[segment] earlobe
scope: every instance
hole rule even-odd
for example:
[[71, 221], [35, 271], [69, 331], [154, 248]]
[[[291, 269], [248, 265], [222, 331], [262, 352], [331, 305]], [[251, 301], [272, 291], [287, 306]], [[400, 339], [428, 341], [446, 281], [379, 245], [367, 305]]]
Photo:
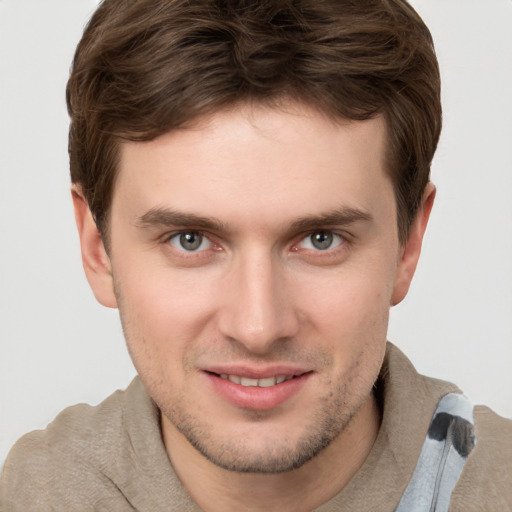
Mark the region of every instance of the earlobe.
[[435, 197], [436, 191], [435, 186], [430, 182], [426, 188], [423, 196], [422, 203], [411, 226], [408, 239], [401, 251], [398, 264], [391, 304], [393, 306], [399, 303], [405, 298], [414, 275], [421, 251], [422, 243]]
[[106, 307], [117, 308], [117, 303], [114, 291], [114, 287], [110, 259], [107, 253], [100, 233], [97, 227], [87, 203], [79, 186], [73, 185], [71, 190], [76, 222], [80, 240], [83, 267], [88, 281], [97, 300]]

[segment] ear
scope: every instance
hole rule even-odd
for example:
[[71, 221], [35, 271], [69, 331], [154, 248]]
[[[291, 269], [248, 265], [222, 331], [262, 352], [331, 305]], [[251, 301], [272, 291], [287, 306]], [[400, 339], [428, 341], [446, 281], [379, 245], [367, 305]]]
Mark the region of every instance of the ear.
[[117, 308], [117, 303], [114, 291], [113, 279], [110, 259], [105, 249], [101, 235], [97, 227], [87, 203], [79, 186], [73, 185], [71, 190], [76, 222], [80, 240], [83, 267], [88, 281], [97, 300], [106, 307]]
[[436, 191], [435, 186], [430, 182], [425, 190], [420, 207], [410, 228], [410, 232], [406, 243], [401, 249], [397, 270], [391, 304], [393, 306], [401, 302], [405, 297], [409, 289], [420, 255], [423, 237], [425, 232], [435, 197]]

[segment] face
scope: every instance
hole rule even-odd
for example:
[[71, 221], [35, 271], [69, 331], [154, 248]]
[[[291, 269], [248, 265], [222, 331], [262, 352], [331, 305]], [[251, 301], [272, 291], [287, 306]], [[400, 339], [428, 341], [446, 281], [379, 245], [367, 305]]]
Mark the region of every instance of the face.
[[108, 290], [96, 294], [104, 304], [118, 306], [132, 359], [146, 388], [163, 413], [163, 432], [177, 432], [216, 465], [237, 471], [278, 472], [297, 467], [317, 454], [342, 432], [369, 397], [383, 360], [390, 303], [396, 300], [403, 251], [398, 242], [394, 193], [384, 165], [385, 125], [380, 118], [362, 122], [334, 122], [315, 111], [299, 105], [280, 110], [253, 105], [218, 113], [187, 129], [172, 132], [150, 142], [124, 144], [110, 213], [110, 267], [116, 295], [107, 300]]

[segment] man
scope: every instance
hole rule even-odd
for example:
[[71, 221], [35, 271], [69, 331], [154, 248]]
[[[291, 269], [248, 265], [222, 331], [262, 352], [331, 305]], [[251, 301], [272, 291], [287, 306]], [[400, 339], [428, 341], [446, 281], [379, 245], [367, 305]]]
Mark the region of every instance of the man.
[[506, 510], [512, 503], [510, 488], [511, 425], [484, 408], [474, 408], [454, 385], [420, 377], [397, 349], [385, 343], [389, 308], [405, 297], [417, 263], [435, 193], [428, 174], [441, 126], [438, 71], [430, 35], [414, 11], [404, 2], [194, 2], [105, 1], [94, 15], [77, 50], [68, 89], [72, 191], [86, 274], [99, 303], [119, 308], [127, 344], [140, 378], [96, 408], [80, 406], [64, 411], [46, 431], [27, 435], [16, 446], [5, 465], [2, 496], [6, 510], [276, 510], [448, 510]]

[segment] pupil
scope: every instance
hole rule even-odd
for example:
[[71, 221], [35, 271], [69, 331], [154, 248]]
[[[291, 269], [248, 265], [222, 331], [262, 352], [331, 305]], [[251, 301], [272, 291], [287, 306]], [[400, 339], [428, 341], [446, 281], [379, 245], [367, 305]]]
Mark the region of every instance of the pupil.
[[197, 249], [201, 245], [202, 241], [202, 237], [199, 233], [195, 232], [189, 232], [180, 235], [180, 243], [184, 249], [191, 251]]
[[333, 241], [333, 237], [332, 233], [322, 231], [315, 233], [311, 236], [311, 240], [314, 247], [320, 250], [324, 250], [329, 248]]

